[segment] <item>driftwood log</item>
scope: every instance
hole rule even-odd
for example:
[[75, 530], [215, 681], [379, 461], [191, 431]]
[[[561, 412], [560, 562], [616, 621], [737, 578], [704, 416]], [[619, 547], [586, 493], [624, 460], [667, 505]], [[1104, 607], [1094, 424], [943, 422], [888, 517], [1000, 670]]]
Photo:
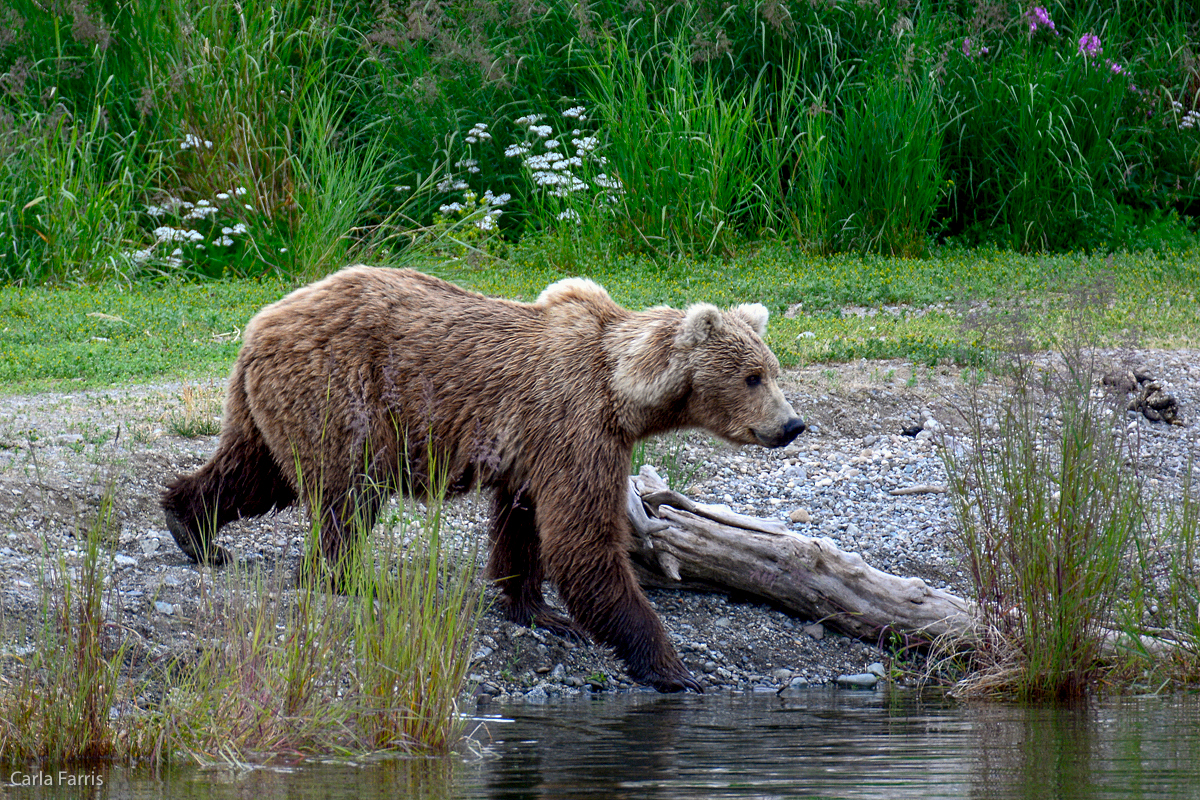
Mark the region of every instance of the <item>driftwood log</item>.
[[[646, 587], [739, 593], [770, 603], [801, 618], [818, 621], [842, 633], [876, 643], [889, 631], [911, 638], [931, 640], [946, 634], [966, 642], [978, 636], [981, 626], [980, 612], [974, 602], [929, 586], [919, 578], [900, 578], [867, 565], [860, 555], [840, 549], [831, 539], [808, 537], [790, 530], [782, 522], [739, 514], [725, 506], [698, 503], [670, 489], [651, 466], [644, 466], [638, 475], [630, 477], [627, 508], [634, 532], [630, 553], [641, 584]], [[1099, 628], [1101, 657], [1112, 657], [1131, 649], [1157, 655], [1169, 654], [1181, 646], [1170, 632], [1150, 632], [1132, 636], [1109, 627]]]
[[977, 616], [972, 602], [928, 585], [919, 578], [900, 578], [867, 565], [860, 555], [842, 550], [830, 539], [808, 537], [788, 529], [782, 522], [737, 514], [725, 506], [698, 503], [670, 489], [652, 468], [646, 465], [638, 475], [629, 477], [628, 512], [634, 531], [632, 555], [641, 582], [648, 587], [735, 592], [761, 599], [800, 617], [818, 621], [845, 634], [873, 642], [889, 631], [933, 639], [944, 634], [965, 634], [973, 631]]

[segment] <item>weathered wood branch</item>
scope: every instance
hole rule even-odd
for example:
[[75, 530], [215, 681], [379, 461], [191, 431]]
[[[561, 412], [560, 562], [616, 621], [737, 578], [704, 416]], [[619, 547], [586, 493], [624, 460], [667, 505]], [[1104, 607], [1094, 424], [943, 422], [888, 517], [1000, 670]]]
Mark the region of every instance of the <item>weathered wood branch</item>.
[[801, 617], [819, 621], [846, 634], [875, 642], [886, 629], [932, 638], [945, 634], [966, 634], [974, 628], [977, 613], [972, 602], [926, 584], [922, 579], [897, 577], [869, 566], [858, 554], [841, 550], [831, 539], [807, 537], [788, 529], [783, 523], [736, 513], [724, 506], [697, 503], [669, 488], [649, 465], [630, 478], [628, 513], [635, 532], [632, 554], [644, 586], [739, 592], [767, 601]]
[[[974, 602], [929, 586], [918, 577], [902, 578], [871, 567], [858, 554], [842, 550], [830, 539], [808, 537], [788, 529], [782, 522], [739, 514], [725, 506], [698, 503], [670, 489], [651, 466], [644, 466], [638, 476], [630, 476], [627, 511], [634, 531], [631, 553], [640, 582], [647, 587], [742, 593], [768, 602], [800, 617], [819, 621], [847, 635], [875, 642], [885, 630], [932, 639], [945, 635], [972, 638], [980, 632], [980, 613]], [[1165, 655], [1181, 645], [1169, 634], [1145, 634], [1134, 637], [1106, 627], [1100, 631], [1102, 657], [1112, 657], [1131, 647]]]

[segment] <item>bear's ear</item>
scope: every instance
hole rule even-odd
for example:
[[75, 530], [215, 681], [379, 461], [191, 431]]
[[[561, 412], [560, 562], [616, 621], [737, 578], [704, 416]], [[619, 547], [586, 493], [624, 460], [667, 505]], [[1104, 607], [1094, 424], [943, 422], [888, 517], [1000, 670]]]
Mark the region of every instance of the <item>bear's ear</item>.
[[751, 304], [741, 304], [730, 309], [730, 313], [746, 322], [757, 333], [760, 338], [765, 336], [769, 314], [768, 310], [762, 303], [753, 303]]
[[680, 349], [688, 349], [703, 343], [716, 334], [720, 332], [724, 324], [721, 313], [716, 307], [706, 303], [697, 303], [688, 307], [675, 339], [675, 346]]

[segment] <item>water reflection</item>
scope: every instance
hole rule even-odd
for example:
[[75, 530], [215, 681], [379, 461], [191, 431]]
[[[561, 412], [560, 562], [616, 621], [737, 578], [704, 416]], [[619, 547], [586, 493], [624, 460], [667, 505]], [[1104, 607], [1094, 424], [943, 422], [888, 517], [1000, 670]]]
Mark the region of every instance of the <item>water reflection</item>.
[[635, 695], [596, 701], [508, 709], [513, 722], [491, 730], [495, 762], [479, 769], [480, 786], [465, 792], [468, 797], [506, 798], [603, 797], [621, 798], [762, 797], [928, 798], [1200, 798], [1200, 700], [1182, 697], [1116, 701], [1088, 707], [1027, 707], [992, 704], [960, 706], [933, 694], [846, 692], [818, 689], [798, 698], [783, 701], [774, 697], [670, 697]]
[[358, 764], [308, 762], [299, 767], [248, 771], [179, 769], [156, 776], [116, 769], [93, 774], [91, 787], [57, 781], [20, 785], [20, 776], [7, 775], [0, 796], [48, 798], [369, 798], [650, 798], [1005, 798], [1200, 798], [1200, 697], [1129, 698], [1073, 707], [1028, 707], [992, 704], [959, 705], [936, 694], [842, 691], [820, 688], [787, 700], [772, 695], [683, 697], [639, 693], [504, 707], [473, 722], [475, 747], [484, 754], [441, 760], [379, 760]]

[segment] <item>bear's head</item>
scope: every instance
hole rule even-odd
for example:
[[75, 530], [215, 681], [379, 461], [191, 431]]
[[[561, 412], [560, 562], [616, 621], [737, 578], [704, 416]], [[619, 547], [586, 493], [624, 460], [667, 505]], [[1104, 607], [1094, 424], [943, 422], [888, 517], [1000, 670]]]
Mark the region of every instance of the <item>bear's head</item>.
[[742, 304], [725, 311], [701, 302], [682, 312], [659, 308], [642, 313], [637, 335], [622, 337], [613, 385], [626, 401], [640, 406], [669, 426], [697, 426], [734, 443], [779, 447], [787, 445], [806, 428], [804, 423], [789, 404], [778, 385], [780, 370], [777, 359], [763, 341], [769, 312], [761, 304]]

